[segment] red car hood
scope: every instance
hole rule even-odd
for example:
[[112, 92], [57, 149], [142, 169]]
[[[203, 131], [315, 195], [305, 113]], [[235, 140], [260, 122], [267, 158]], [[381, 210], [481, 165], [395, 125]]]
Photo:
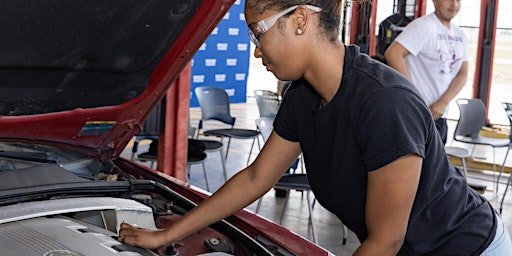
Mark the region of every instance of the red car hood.
[[196, 51], [229, 9], [235, 0], [156, 0], [138, 1], [134, 0], [118, 1], [107, 0], [85, 1], [36, 0], [30, 1], [3, 1], [0, 11], [0, 82], [0, 141], [29, 141], [75, 149], [94, 156], [109, 157], [119, 155], [134, 134], [140, 131], [141, 124], [191, 59]]

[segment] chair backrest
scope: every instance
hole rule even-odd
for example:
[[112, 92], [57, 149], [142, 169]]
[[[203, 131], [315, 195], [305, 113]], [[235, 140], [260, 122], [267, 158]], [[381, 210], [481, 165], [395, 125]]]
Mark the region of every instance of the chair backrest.
[[[274, 117], [262, 117], [255, 120], [256, 124], [256, 125], [262, 136], [265, 143], [267, 141], [269, 137], [273, 130], [273, 125]], [[300, 158], [298, 158], [290, 167], [291, 170], [292, 168], [292, 173], [295, 173], [296, 169], [297, 169]]]
[[478, 137], [480, 131], [486, 124], [486, 111], [485, 106], [480, 99], [458, 99], [456, 102], [458, 106], [460, 113], [459, 119], [454, 133], [454, 137], [457, 136], [474, 137]]
[[195, 91], [200, 107], [202, 116], [201, 117], [201, 121], [216, 120], [233, 126], [235, 122], [235, 118], [231, 116], [230, 111], [230, 100], [228, 95], [225, 90], [219, 88], [211, 87], [196, 87]]
[[274, 118], [272, 117], [263, 117], [255, 120], [256, 124], [257, 127], [260, 132], [261, 136], [262, 135], [264, 142], [266, 142], [270, 135], [273, 129], [273, 124]]
[[274, 117], [276, 116], [280, 106], [280, 98], [278, 94], [278, 93], [266, 90], [254, 90], [254, 94], [258, 108], [260, 116], [261, 117]]
[[509, 120], [510, 127], [511, 131], [510, 132], [509, 138], [512, 142], [512, 103], [506, 102], [502, 102], [502, 105], [506, 113]]
[[189, 121], [188, 132], [188, 138], [196, 138], [197, 128], [191, 126]]

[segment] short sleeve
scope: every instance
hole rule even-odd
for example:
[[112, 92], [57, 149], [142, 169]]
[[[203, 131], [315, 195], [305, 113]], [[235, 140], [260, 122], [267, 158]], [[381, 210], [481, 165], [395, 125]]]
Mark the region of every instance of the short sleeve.
[[362, 159], [368, 171], [375, 170], [384, 166], [403, 156], [411, 154], [416, 154], [424, 158], [425, 154], [425, 145], [433, 125], [433, 122], [429, 111], [427, 107], [419, 97], [411, 91], [402, 87], [397, 87], [389, 86], [376, 91], [368, 99], [366, 103], [362, 105], [359, 119], [357, 123], [358, 127], [357, 139], [361, 148], [362, 154]]
[[399, 34], [395, 40], [408, 50], [411, 54], [415, 56], [419, 54], [421, 50], [427, 42], [426, 38], [431, 38], [425, 34], [429, 33], [430, 29], [423, 24], [420, 20], [414, 20], [406, 26], [406, 28]]

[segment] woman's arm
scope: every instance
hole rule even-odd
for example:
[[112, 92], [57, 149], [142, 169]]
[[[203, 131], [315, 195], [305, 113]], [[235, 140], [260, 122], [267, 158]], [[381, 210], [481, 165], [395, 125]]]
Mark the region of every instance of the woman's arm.
[[300, 148], [299, 143], [291, 142], [284, 139], [273, 132], [254, 162], [249, 166], [239, 172], [227, 182], [216, 192], [209, 198], [204, 201], [197, 207], [192, 210], [172, 226], [166, 229], [157, 231], [153, 231], [137, 228], [125, 223], [121, 225], [119, 241], [132, 245], [148, 248], [156, 248], [167, 245], [180, 239], [195, 231], [207, 226], [221, 219], [229, 216], [250, 204], [270, 190], [282, 175], [291, 165], [296, 159], [300, 153]]
[[366, 223], [368, 230], [368, 237], [356, 251], [354, 255], [396, 255], [402, 245], [405, 238], [409, 218], [416, 194], [421, 172], [422, 158], [417, 155], [408, 155], [398, 159], [387, 165], [379, 169], [369, 172], [368, 177], [368, 184], [366, 208]]

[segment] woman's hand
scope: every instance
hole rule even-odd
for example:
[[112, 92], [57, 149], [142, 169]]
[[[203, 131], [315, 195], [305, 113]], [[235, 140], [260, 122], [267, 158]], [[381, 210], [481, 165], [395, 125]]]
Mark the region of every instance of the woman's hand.
[[154, 249], [168, 245], [198, 230], [229, 216], [245, 207], [266, 193], [279, 179], [282, 175], [297, 158], [300, 153], [300, 143], [287, 141], [274, 132], [272, 133], [254, 162], [227, 181], [223, 186], [207, 199], [186, 214], [176, 222], [172, 226], [162, 230], [150, 230], [132, 226], [126, 223], [122, 223], [120, 227], [118, 241], [131, 245], [150, 249]]
[[127, 223], [121, 223], [118, 241], [130, 245], [137, 246], [150, 249], [154, 249], [169, 245], [169, 243], [166, 239], [165, 232], [164, 230], [151, 230], [137, 227], [131, 225]]

